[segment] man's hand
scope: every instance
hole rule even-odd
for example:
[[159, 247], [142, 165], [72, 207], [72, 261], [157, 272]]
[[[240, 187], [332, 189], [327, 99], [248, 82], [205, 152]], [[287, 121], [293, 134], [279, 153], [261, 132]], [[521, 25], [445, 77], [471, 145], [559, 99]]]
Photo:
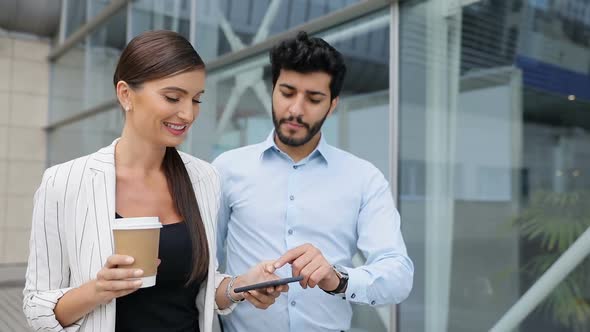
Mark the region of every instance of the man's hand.
[[253, 290], [241, 293], [234, 293], [233, 289], [240, 287], [262, 282], [266, 281], [280, 279], [275, 273], [275, 269], [272, 264], [272, 261], [265, 261], [267, 262], [262, 262], [253, 267], [247, 272], [236, 279], [231, 294], [233, 298], [237, 300], [242, 296], [256, 307], [260, 309], [266, 309], [272, 305], [281, 292], [287, 292], [289, 288], [288, 285], [281, 285], [273, 287], [269, 287], [262, 289]]
[[299, 282], [303, 288], [319, 286], [323, 291], [333, 291], [338, 287], [340, 280], [333, 269], [331, 264], [327, 261], [319, 249], [308, 243], [292, 249], [288, 251], [281, 257], [274, 262], [274, 268], [277, 269], [288, 263], [292, 264], [292, 275], [297, 276], [301, 275], [304, 279]]

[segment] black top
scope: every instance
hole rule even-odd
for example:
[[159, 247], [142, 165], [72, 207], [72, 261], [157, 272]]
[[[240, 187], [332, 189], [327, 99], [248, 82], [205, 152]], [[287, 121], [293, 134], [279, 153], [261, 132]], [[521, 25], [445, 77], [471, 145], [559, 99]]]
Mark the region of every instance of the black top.
[[[187, 227], [184, 222], [164, 225], [160, 232], [159, 257], [161, 262], [158, 268], [155, 286], [140, 289], [126, 296], [116, 299], [116, 332], [152, 331], [199, 332], [198, 319], [198, 312], [195, 301], [200, 286], [194, 283], [187, 287], [185, 284], [190, 274], [192, 266], [192, 246]], [[122, 218], [117, 213], [116, 218]]]

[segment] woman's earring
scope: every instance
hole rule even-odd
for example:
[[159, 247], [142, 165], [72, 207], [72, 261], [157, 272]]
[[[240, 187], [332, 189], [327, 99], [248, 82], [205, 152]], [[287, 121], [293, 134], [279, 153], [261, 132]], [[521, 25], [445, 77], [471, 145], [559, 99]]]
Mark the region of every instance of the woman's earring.
[[125, 112], [129, 112], [130, 110], [131, 109], [127, 106], [126, 108], [125, 106]]

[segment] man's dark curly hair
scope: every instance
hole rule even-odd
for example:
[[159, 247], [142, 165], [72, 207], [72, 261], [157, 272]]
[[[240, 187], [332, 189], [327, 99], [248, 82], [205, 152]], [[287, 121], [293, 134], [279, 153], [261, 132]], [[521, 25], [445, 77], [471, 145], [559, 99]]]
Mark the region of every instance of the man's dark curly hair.
[[331, 100], [339, 96], [343, 83], [346, 72], [346, 68], [341, 53], [321, 38], [314, 37], [310, 38], [305, 31], [300, 31], [295, 38], [285, 40], [276, 45], [270, 52], [270, 58], [272, 74], [273, 88], [276, 85], [281, 69], [291, 70], [302, 73], [307, 73], [320, 71], [329, 74], [331, 78], [330, 86]]

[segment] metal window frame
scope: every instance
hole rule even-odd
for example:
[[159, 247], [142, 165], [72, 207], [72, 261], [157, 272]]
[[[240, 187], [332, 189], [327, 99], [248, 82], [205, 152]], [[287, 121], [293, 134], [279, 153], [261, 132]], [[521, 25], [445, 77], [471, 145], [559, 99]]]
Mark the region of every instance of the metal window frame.
[[[206, 64], [208, 73], [210, 74], [227, 66], [253, 58], [270, 50], [274, 44], [281, 40], [295, 36], [298, 31], [305, 30], [311, 34], [319, 32], [383, 9], [397, 3], [397, 0], [366, 0], [310, 21], [279, 34], [275, 35], [264, 41], [229, 54], [224, 55]], [[48, 57], [49, 61], [54, 62], [69, 50], [83, 40], [89, 34], [125, 7], [131, 0], [114, 0], [111, 4], [89, 22], [83, 26], [52, 51]], [[114, 98], [74, 115], [49, 124], [44, 128], [48, 131], [53, 131], [61, 127], [112, 109], [112, 105], [116, 105], [116, 99]]]
[[314, 34], [328, 29], [385, 8], [397, 2], [397, 0], [366, 0], [359, 3], [328, 14], [310, 21], [281, 33], [272, 36], [261, 42], [232, 53], [224, 55], [207, 64], [208, 72], [213, 72], [228, 65], [233, 64], [269, 51], [274, 45], [282, 40], [294, 37], [299, 30], [305, 30], [310, 34]]
[[[54, 49], [49, 54], [47, 58], [49, 62], [55, 62], [70, 49], [79, 43], [84, 40], [84, 38], [102, 25], [106, 21], [112, 17], [126, 6], [126, 5], [133, 0], [113, 0], [104, 10], [68, 37]], [[66, 17], [62, 17], [62, 21], [67, 19], [67, 12]]]
[[129, 1], [126, 6], [126, 42], [129, 43], [133, 37], [133, 2]]
[[532, 311], [536, 309], [541, 303], [553, 290], [559, 286], [564, 279], [590, 255], [590, 226], [578, 238], [541, 276], [495, 324], [490, 330], [490, 332], [508, 332], [518, 328], [518, 327]]
[[[394, 1], [390, 7], [390, 13], [391, 17], [390, 24], [390, 50], [389, 73], [389, 90], [390, 95], [389, 108], [389, 175], [391, 191], [395, 202], [398, 207], [400, 206], [399, 199], [399, 187], [398, 183], [400, 154], [399, 150], [399, 109], [400, 105], [399, 100], [399, 82], [400, 78], [399, 71], [400, 56], [399, 41], [399, 31], [400, 27], [399, 12], [399, 1]], [[399, 309], [399, 305], [392, 305], [390, 309], [390, 321], [389, 332], [396, 332], [400, 330], [398, 317]]]
[[190, 16], [189, 25], [189, 40], [192, 45], [196, 45], [197, 40], [197, 7], [198, 5], [197, 0], [190, 0], [190, 13], [189, 18]]
[[67, 19], [68, 15], [69, 1], [67, 0], [62, 0], [61, 3], [60, 23], [59, 28], [58, 39], [58, 43], [60, 44], [64, 43], [65, 39], [66, 39], [67, 27]]

